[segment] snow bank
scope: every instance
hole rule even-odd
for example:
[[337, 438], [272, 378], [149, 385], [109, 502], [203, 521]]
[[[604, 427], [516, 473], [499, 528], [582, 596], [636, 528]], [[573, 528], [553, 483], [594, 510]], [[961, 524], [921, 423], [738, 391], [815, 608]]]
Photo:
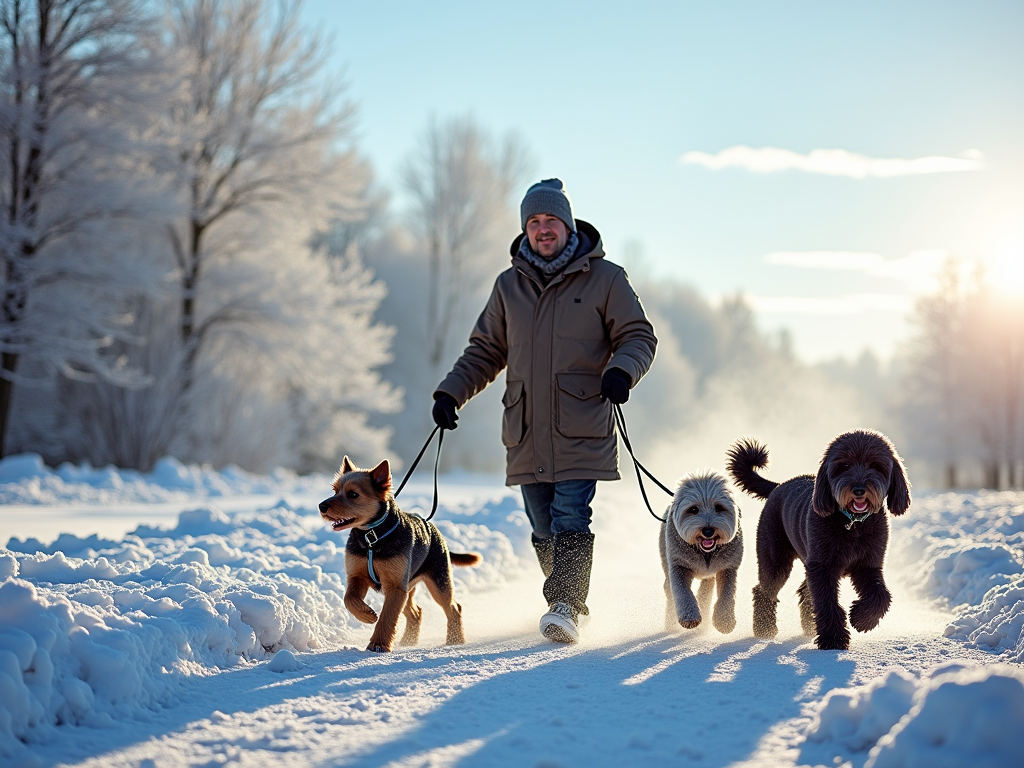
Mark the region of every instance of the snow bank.
[[911, 708], [916, 686], [915, 680], [902, 671], [892, 671], [883, 677], [859, 688], [835, 689], [826, 695], [807, 732], [807, 739], [819, 743], [832, 742], [852, 752], [860, 752], [868, 750], [890, 731]]
[[330, 482], [322, 476], [303, 477], [281, 468], [266, 476], [254, 475], [233, 466], [217, 472], [207, 467], [186, 466], [170, 456], [158, 461], [152, 472], [146, 474], [112, 467], [94, 468], [87, 463], [80, 466], [65, 463], [56, 469], [48, 468], [37, 454], [20, 454], [0, 459], [0, 504], [30, 504], [47, 505], [70, 502], [87, 504], [146, 503], [181, 501], [239, 495], [279, 494], [308, 492], [328, 487]]
[[840, 754], [869, 752], [864, 768], [904, 768], [908, 766], [997, 768], [1017, 764], [1024, 749], [1024, 670], [1004, 663], [981, 667], [946, 666], [934, 670], [918, 679], [903, 672], [893, 672], [865, 686], [830, 691], [822, 701], [805, 734], [808, 741], [831, 746]]
[[[228, 514], [210, 505], [183, 512], [172, 530], [141, 526], [120, 541], [65, 534], [51, 544], [13, 538], [0, 553], [0, 755], [8, 754], [18, 741], [43, 741], [58, 723], [102, 725], [116, 718], [139, 717], [176, 701], [188, 676], [212, 674], [225, 668], [268, 660], [273, 671], [293, 671], [301, 666], [294, 653], [352, 643], [358, 624], [343, 606], [345, 535], [334, 534], [313, 509], [292, 510], [284, 501], [269, 509]], [[490, 589], [519, 573], [524, 564], [515, 551], [526, 528], [525, 517], [511, 492], [500, 492], [494, 499], [439, 512], [439, 525], [454, 550], [482, 552], [485, 562], [478, 568], [455, 570], [457, 591]]]
[[891, 562], [907, 583], [914, 584], [923, 596], [933, 599], [954, 610], [956, 616], [946, 629], [945, 634], [987, 651], [1003, 654], [1007, 661], [1024, 661], [1024, 492], [981, 492], [929, 494], [915, 500], [908, 516], [893, 521]]

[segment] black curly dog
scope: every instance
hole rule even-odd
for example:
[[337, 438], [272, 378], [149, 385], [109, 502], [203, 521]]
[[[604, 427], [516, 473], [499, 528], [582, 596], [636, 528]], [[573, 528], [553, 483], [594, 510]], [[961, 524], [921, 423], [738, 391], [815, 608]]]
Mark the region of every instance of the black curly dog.
[[767, 466], [768, 448], [752, 440], [739, 440], [728, 452], [728, 469], [737, 484], [749, 494], [766, 500], [757, 528], [756, 545], [759, 583], [754, 588], [753, 632], [757, 638], [773, 638], [777, 633], [776, 612], [779, 592], [789, 577], [796, 557], [804, 563], [806, 578], [798, 589], [801, 623], [804, 634], [814, 634], [818, 649], [847, 649], [851, 640], [845, 613], [838, 600], [840, 578], [849, 575], [858, 597], [850, 608], [849, 621], [860, 633], [875, 628], [892, 602], [881, 571], [890, 532], [884, 506], [894, 515], [904, 515], [911, 503], [910, 488], [902, 461], [888, 437], [875, 431], [859, 430], [837, 436], [825, 451], [816, 477], [801, 475], [781, 484], [765, 479], [754, 470]]

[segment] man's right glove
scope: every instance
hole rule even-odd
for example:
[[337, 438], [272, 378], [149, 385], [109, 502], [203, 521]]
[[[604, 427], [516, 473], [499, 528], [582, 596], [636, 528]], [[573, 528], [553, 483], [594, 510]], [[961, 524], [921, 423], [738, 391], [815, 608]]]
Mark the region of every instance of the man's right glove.
[[457, 402], [451, 395], [443, 392], [438, 392], [435, 396], [435, 402], [432, 411], [432, 416], [435, 424], [443, 429], [449, 430], [453, 430], [457, 428], [458, 415], [456, 414]]
[[628, 401], [630, 388], [632, 380], [628, 373], [618, 368], [610, 368], [603, 375], [600, 393], [601, 397], [616, 405], [620, 405]]

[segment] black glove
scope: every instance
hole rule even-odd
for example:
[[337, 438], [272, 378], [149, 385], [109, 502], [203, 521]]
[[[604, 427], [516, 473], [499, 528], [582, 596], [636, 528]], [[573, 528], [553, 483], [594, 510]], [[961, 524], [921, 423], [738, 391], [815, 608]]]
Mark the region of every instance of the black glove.
[[440, 392], [435, 395], [435, 402], [432, 411], [432, 417], [436, 425], [447, 430], [453, 430], [457, 428], [458, 415], [456, 414], [457, 402], [450, 394]]
[[614, 404], [619, 405], [628, 401], [629, 397], [629, 392], [632, 381], [631, 377], [624, 370], [617, 368], [611, 368], [603, 374], [600, 394], [602, 398], [608, 400]]

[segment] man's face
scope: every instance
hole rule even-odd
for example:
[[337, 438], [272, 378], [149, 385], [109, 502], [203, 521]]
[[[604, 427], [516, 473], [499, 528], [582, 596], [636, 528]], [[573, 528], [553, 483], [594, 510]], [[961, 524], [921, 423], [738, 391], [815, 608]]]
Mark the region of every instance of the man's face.
[[557, 256], [564, 248], [568, 240], [570, 230], [558, 217], [546, 214], [535, 214], [526, 221], [526, 232], [530, 245], [534, 252], [546, 259], [551, 259]]

